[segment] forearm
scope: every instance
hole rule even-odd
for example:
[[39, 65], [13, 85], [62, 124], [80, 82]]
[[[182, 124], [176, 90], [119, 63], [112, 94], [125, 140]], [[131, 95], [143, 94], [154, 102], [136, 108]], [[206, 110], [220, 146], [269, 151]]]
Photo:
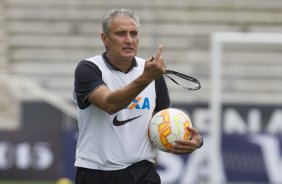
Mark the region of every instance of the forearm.
[[108, 98], [107, 99], [106, 104], [108, 104], [110, 108], [107, 110], [111, 111], [108, 113], [115, 113], [121, 110], [130, 104], [134, 99], [139, 94], [153, 81], [149, 80], [143, 80], [142, 77], [140, 77], [138, 78], [128, 85], [109, 94]]
[[138, 94], [140, 94], [153, 80], [145, 75], [141, 75], [129, 84], [119, 89], [112, 91], [103, 89], [104, 90], [96, 90], [97, 92], [94, 91], [89, 100], [94, 104], [98, 106], [110, 114], [116, 113], [117, 112], [121, 110], [130, 104]]

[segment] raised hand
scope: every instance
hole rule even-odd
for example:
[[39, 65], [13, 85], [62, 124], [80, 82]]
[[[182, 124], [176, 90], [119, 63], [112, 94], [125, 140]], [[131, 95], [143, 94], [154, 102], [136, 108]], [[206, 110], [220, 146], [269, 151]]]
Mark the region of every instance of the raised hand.
[[162, 76], [165, 72], [165, 63], [164, 59], [161, 54], [164, 46], [160, 45], [157, 50], [155, 54], [155, 56], [153, 56], [147, 59], [145, 63], [144, 74], [145, 75], [150, 78], [152, 79], [156, 79]]

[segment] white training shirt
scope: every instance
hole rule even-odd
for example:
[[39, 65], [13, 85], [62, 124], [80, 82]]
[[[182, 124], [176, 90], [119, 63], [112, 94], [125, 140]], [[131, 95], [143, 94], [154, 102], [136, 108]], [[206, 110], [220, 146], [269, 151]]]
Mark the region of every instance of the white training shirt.
[[[74, 95], [77, 100], [78, 106], [77, 110], [78, 116], [78, 121], [79, 135], [77, 145], [75, 166], [93, 169], [106, 170], [116, 170], [125, 168], [139, 161], [146, 160], [153, 162], [156, 155], [156, 150], [152, 147], [148, 137], [148, 125], [152, 115], [153, 111], [160, 110], [168, 107], [170, 103], [166, 85], [163, 78], [161, 80], [161, 85], [156, 85], [154, 81], [147, 87], [125, 108], [116, 113], [111, 115], [94, 105], [89, 103], [87, 98], [95, 89], [101, 85], [106, 85], [113, 91], [122, 87], [128, 84], [142, 74], [144, 67], [144, 60], [140, 58], [136, 57], [130, 70], [126, 74], [120, 71], [110, 64], [104, 53], [103, 55], [92, 57], [81, 62], [76, 69], [75, 80], [75, 88]], [[124, 125], [120, 122], [128, 120]], [[156, 109], [156, 103], [159, 103], [158, 107]], [[117, 123], [113, 123], [115, 118]], [[158, 99], [156, 94], [159, 94]]]

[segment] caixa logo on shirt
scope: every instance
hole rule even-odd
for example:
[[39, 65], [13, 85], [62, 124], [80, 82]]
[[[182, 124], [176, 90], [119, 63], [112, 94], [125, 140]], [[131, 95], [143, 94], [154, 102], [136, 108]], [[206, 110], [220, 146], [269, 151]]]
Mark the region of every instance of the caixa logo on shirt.
[[130, 103], [126, 109], [131, 109], [129, 110], [136, 109], [143, 109], [141, 110], [148, 109], [149, 111], [150, 107], [150, 101], [148, 97], [141, 97], [139, 96], [137, 97]]
[[[150, 101], [148, 97], [143, 97], [145, 98], [140, 97], [136, 97], [128, 106], [128, 107], [124, 109], [134, 110], [132, 109], [149, 110], [150, 108]], [[133, 121], [141, 117], [143, 115], [133, 116], [135, 117], [130, 117], [126, 119], [120, 119], [118, 118], [118, 114], [116, 114], [113, 118], [113, 125], [116, 126], [121, 126]]]

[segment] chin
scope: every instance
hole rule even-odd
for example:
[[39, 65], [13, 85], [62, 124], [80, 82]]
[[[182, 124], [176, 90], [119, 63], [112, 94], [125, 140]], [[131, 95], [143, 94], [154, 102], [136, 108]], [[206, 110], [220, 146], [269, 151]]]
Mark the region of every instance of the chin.
[[128, 58], [134, 58], [136, 55], [136, 53], [132, 53], [128, 54], [129, 53], [125, 54], [124, 53], [123, 57]]

